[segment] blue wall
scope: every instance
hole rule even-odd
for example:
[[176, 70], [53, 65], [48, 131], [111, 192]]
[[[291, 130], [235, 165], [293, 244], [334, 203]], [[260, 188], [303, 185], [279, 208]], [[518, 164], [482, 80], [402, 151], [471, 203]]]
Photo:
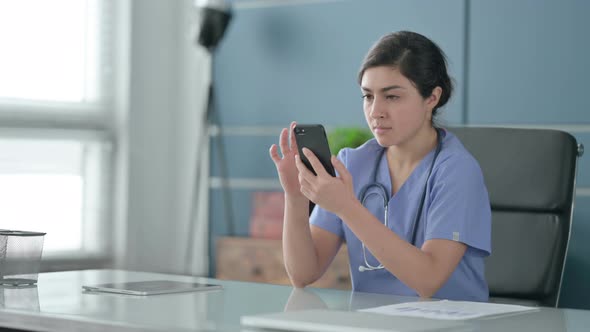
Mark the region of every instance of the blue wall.
[[[251, 0], [234, 1], [234, 18], [215, 58], [215, 78], [218, 108], [224, 130], [221, 136], [226, 147], [236, 235], [247, 236], [252, 192], [264, 190], [280, 190], [274, 167], [268, 155], [268, 147], [277, 141], [279, 130], [293, 120], [303, 123], [322, 123], [329, 128], [344, 125], [364, 126], [360, 94], [356, 81], [357, 70], [366, 51], [384, 33], [399, 30], [412, 30], [424, 34], [438, 43], [448, 56], [451, 75], [455, 78], [456, 94], [443, 112], [443, 123], [451, 125], [516, 125], [549, 127], [570, 132], [582, 142], [590, 142], [590, 117], [584, 100], [590, 74], [590, 46], [587, 40], [590, 22], [582, 19], [590, 10], [590, 2], [582, 0], [445, 0], [355, 0], [305, 2], [277, 1], [261, 7], [251, 6]], [[581, 276], [590, 274], [590, 204], [590, 175], [587, 157], [580, 160], [575, 216], [560, 306], [590, 309], [590, 287]], [[219, 137], [212, 137], [211, 172], [212, 179], [210, 209], [211, 251], [211, 271], [214, 272], [214, 243], [216, 237], [227, 234], [222, 191], [217, 181], [221, 175], [217, 150]]]

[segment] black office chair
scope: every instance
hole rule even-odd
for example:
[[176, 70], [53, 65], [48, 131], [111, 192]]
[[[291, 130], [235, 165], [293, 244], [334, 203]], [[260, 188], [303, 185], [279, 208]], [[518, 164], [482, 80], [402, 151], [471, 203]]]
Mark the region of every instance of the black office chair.
[[492, 255], [486, 259], [486, 276], [490, 290], [490, 302], [513, 303], [557, 307], [571, 229], [577, 162], [577, 157], [583, 152], [583, 145], [579, 146], [573, 136], [565, 132], [555, 130], [475, 127], [448, 128], [459, 138], [481, 166], [490, 197], [492, 212]]

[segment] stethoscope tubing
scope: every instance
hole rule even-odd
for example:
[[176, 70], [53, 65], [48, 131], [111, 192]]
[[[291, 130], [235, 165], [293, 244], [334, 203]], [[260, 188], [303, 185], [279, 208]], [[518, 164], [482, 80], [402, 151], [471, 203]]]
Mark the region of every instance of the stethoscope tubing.
[[[365, 185], [361, 190], [358, 197], [362, 205], [365, 206], [365, 202], [368, 197], [372, 195], [379, 195], [383, 200], [385, 213], [384, 220], [384, 225], [389, 228], [388, 221], [388, 207], [390, 199], [389, 193], [386, 187], [377, 181], [378, 169], [387, 148], [383, 148], [376, 161], [373, 171], [372, 178], [372, 182]], [[418, 208], [412, 224], [412, 228], [411, 244], [416, 246], [417, 231], [419, 220], [421, 217], [427, 189], [428, 182], [430, 178], [435, 162], [442, 148], [442, 135], [440, 131], [441, 129], [436, 128], [437, 136], [437, 146], [431, 163], [429, 169], [428, 174], [426, 179]], [[361, 241], [363, 254], [364, 264], [359, 266], [359, 271], [361, 272], [382, 269], [385, 268], [381, 263], [377, 266], [372, 265], [367, 261], [365, 244]], [[374, 188], [378, 188], [378, 193], [372, 192], [367, 194], [368, 191]]]

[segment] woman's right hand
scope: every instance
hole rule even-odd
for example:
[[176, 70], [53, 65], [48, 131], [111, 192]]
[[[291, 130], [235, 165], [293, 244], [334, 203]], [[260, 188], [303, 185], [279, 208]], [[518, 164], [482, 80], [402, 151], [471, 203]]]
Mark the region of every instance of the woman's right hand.
[[280, 134], [279, 142], [282, 158], [278, 155], [278, 148], [276, 144], [274, 144], [269, 148], [270, 156], [276, 167], [282, 187], [287, 195], [296, 196], [303, 196], [300, 190], [300, 186], [298, 178], [299, 173], [295, 161], [295, 156], [298, 152], [297, 144], [293, 132], [296, 122], [292, 122], [289, 129], [283, 128]]

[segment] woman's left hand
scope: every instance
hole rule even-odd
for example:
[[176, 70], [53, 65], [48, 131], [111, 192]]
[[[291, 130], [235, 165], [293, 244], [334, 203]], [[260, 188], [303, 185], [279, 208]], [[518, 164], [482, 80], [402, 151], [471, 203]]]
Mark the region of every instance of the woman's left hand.
[[354, 194], [352, 178], [343, 163], [334, 156], [331, 157], [332, 164], [338, 173], [338, 177], [332, 177], [325, 169], [319, 160], [311, 150], [304, 148], [303, 152], [309, 161], [317, 175], [314, 175], [302, 162], [299, 155], [296, 156], [296, 164], [299, 174], [300, 191], [310, 200], [325, 209], [339, 216], [346, 208], [352, 207], [357, 200]]

